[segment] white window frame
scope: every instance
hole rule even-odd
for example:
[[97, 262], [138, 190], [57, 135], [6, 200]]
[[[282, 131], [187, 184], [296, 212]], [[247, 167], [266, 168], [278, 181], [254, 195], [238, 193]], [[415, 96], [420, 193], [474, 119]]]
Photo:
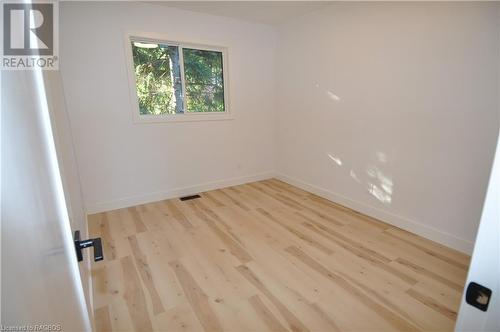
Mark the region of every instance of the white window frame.
[[[216, 46], [203, 44], [173, 41], [166, 38], [148, 33], [127, 33], [125, 36], [125, 46], [127, 70], [133, 123], [140, 123], [176, 122], [195, 121], [203, 121], [232, 120], [234, 117], [230, 109], [229, 86], [228, 63], [228, 51], [227, 47]], [[137, 92], [132, 49], [132, 41], [139, 41], [170, 45], [179, 47], [179, 58], [181, 69], [182, 92], [184, 113], [179, 114], [146, 115], [140, 114], [139, 103]], [[184, 73], [183, 48], [187, 48], [210, 51], [222, 52], [224, 100], [224, 112], [186, 112], [187, 103], [185, 97], [186, 96]]]

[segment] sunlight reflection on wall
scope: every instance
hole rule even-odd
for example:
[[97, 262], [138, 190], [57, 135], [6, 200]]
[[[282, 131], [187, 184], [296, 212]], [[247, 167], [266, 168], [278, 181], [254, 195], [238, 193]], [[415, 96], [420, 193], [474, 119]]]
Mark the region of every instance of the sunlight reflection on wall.
[[[325, 94], [332, 100], [336, 102], [338, 102], [342, 99], [340, 97], [331, 90], [325, 90]], [[320, 88], [320, 84], [319, 83], [315, 83], [314, 85], [316, 89], [318, 89]]]
[[[354, 163], [349, 166], [349, 161], [343, 160], [338, 156], [330, 152], [326, 152], [327, 157], [342, 169], [344, 166], [348, 170], [350, 178], [358, 184], [364, 187], [369, 194], [385, 205], [390, 205], [392, 201], [394, 183], [391, 175], [384, 173], [383, 169], [389, 160], [387, 154], [381, 151], [375, 151], [369, 159], [370, 161], [364, 164], [368, 166], [362, 171], [356, 171]], [[326, 96], [333, 102], [340, 102], [341, 98], [331, 90], [324, 90]], [[324, 89], [316, 82], [314, 85], [316, 89], [320, 92]]]
[[[371, 182], [368, 182], [367, 190], [371, 194], [381, 202], [385, 204], [390, 204], [392, 200], [393, 188], [393, 181], [391, 177], [386, 174], [378, 167], [374, 165], [369, 165], [367, 169], [367, 175], [371, 178]], [[387, 163], [388, 159], [386, 154], [382, 152], [378, 151], [375, 154], [377, 162], [382, 166], [383, 164]]]
[[[391, 177], [383, 172], [378, 166], [374, 165], [368, 165], [366, 172], [369, 177], [371, 181], [367, 183], [367, 188], [369, 193], [371, 194], [381, 202], [385, 204], [390, 204], [392, 200], [393, 188], [393, 181]], [[387, 163], [388, 158], [384, 153], [379, 151], [375, 153], [377, 161], [380, 165]]]
[[335, 94], [334, 93], [330, 91], [326, 91], [326, 93], [330, 99], [334, 100], [335, 101], [340, 101], [340, 97]]
[[342, 165], [342, 161], [341, 159], [330, 154], [327, 154], [330, 159], [334, 161], [337, 165], [341, 166]]
[[[349, 175], [357, 184], [364, 185], [369, 194], [382, 203], [388, 205], [392, 202], [393, 189], [394, 185], [392, 177], [389, 175], [384, 173], [382, 169], [384, 164], [388, 163], [388, 156], [384, 153], [379, 151], [375, 153], [374, 162], [369, 164], [366, 169], [366, 173], [364, 181], [360, 178], [355, 170], [351, 168], [349, 171]], [[336, 165], [341, 167], [343, 164], [342, 160], [337, 156], [328, 152], [327, 155]]]
[[362, 183], [360, 179], [358, 177], [354, 170], [351, 169], [350, 172], [350, 176], [357, 182], [361, 184]]

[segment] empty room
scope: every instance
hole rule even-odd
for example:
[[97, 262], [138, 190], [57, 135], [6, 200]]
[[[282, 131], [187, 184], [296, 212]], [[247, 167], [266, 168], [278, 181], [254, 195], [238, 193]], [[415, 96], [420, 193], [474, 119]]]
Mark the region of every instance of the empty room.
[[1, 112], [1, 329], [7, 331], [189, 331], [211, 332], [318, 331], [500, 331], [500, 153], [498, 147], [500, 116], [500, 2], [215, 1], [2, 1]]

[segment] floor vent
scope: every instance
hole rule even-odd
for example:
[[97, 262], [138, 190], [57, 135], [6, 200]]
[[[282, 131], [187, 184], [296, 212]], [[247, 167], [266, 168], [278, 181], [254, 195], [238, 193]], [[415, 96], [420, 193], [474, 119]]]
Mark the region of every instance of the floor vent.
[[191, 200], [194, 199], [201, 198], [201, 196], [197, 194], [196, 195], [192, 195], [183, 197], [180, 198], [181, 201]]

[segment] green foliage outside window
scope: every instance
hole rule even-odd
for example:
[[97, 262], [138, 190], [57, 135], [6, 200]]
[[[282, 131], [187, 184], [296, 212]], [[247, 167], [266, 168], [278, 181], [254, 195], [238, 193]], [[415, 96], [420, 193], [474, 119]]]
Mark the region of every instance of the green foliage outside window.
[[161, 44], [154, 44], [146, 42], [137, 42], [133, 41], [132, 46], [136, 87], [139, 104], [140, 115], [156, 115], [184, 113], [184, 101], [186, 105], [185, 112], [225, 112], [222, 56], [222, 52], [181, 48], [184, 60], [185, 96], [182, 90], [181, 71], [179, 52], [180, 47]]
[[222, 56], [221, 52], [190, 49], [184, 48], [183, 51], [187, 101], [187, 112], [224, 112], [224, 96], [223, 77]]
[[160, 115], [163, 114], [176, 114], [176, 104], [173, 81], [175, 80], [171, 66], [172, 61], [171, 57], [178, 56], [178, 51], [176, 47], [170, 48], [164, 45], [148, 44], [151, 48], [137, 47], [133, 42], [133, 49], [134, 69], [136, 81], [136, 87], [139, 104], [140, 114]]

